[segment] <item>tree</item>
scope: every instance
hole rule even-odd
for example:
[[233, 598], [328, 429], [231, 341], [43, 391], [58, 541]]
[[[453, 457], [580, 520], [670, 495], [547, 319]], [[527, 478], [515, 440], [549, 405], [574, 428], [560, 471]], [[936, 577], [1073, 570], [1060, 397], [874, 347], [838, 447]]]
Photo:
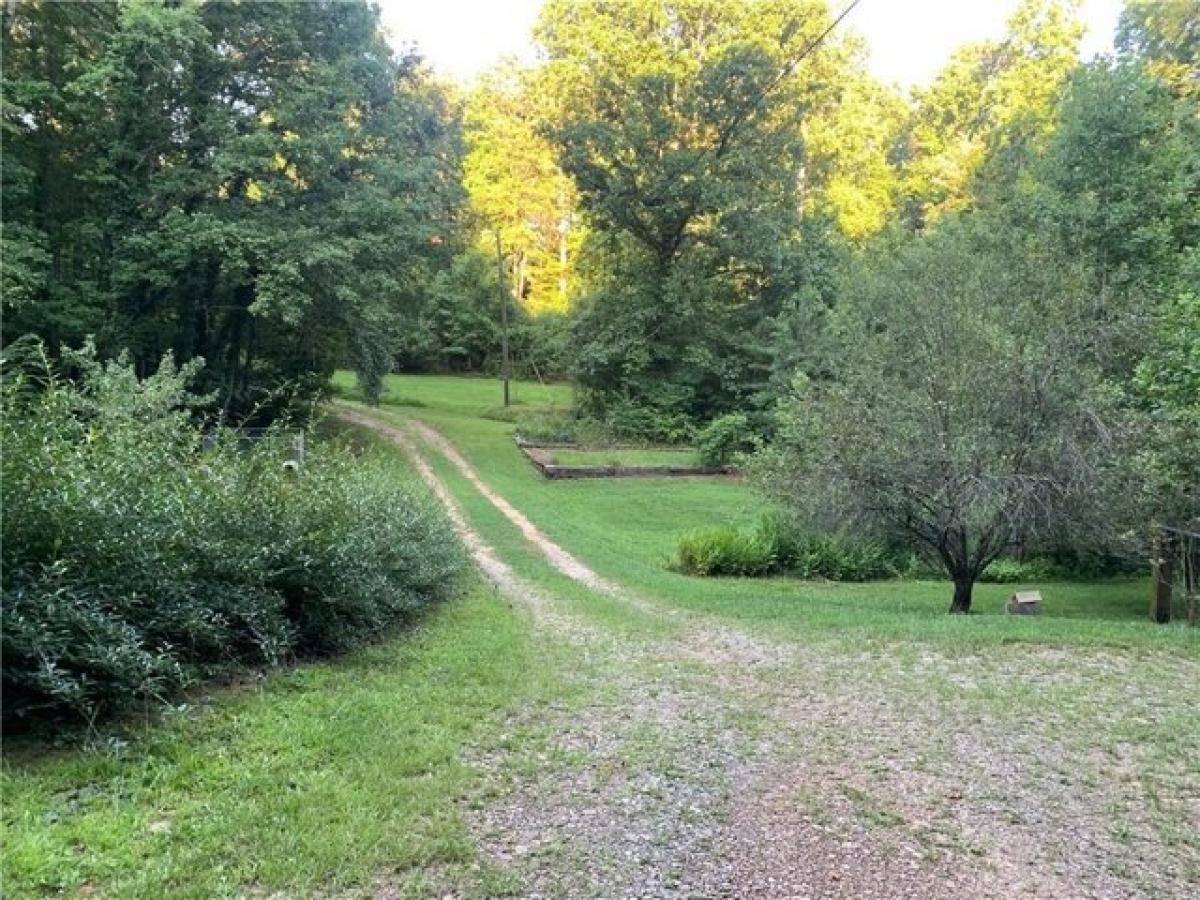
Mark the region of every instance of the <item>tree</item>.
[[[1200, 203], [1200, 123], [1195, 98], [1179, 95], [1157, 76], [1154, 64], [1127, 52], [1116, 61], [1102, 60], [1083, 66], [1072, 77], [1060, 111], [1058, 128], [1044, 157], [1031, 170], [1035, 182], [1027, 197], [1011, 199], [1005, 205], [1014, 227], [1044, 231], [1061, 246], [1063, 254], [1086, 262], [1097, 328], [1107, 333], [1109, 351], [1099, 364], [1136, 423], [1137, 445], [1125, 462], [1128, 498], [1139, 498], [1142, 535], [1150, 522], [1181, 522], [1199, 516], [1196, 421], [1200, 397], [1192, 378], [1200, 348], [1200, 320], [1194, 315], [1196, 286], [1200, 277]], [[1012, 215], [1012, 209], [1032, 205], [1033, 213]]]
[[829, 214], [845, 237], [858, 244], [880, 232], [896, 218], [902, 195], [903, 181], [896, 160], [901, 133], [911, 111], [899, 92], [874, 80], [865, 72], [865, 62], [857, 57], [832, 87], [828, 96], [810, 112], [803, 124], [804, 150], [803, 205], [807, 215]]
[[1119, 24], [1116, 43], [1122, 54], [1145, 61], [1150, 74], [1165, 81], [1178, 96], [1200, 101], [1200, 17], [1194, 0], [1127, 0]]
[[577, 319], [575, 374], [581, 386], [580, 403], [593, 414], [610, 417], [632, 407], [653, 411], [663, 424], [660, 437], [686, 429], [689, 420], [708, 418], [747, 400], [771, 364], [762, 325], [792, 290], [799, 211], [798, 176], [803, 156], [799, 129], [805, 100], [839, 68], [841, 57], [829, 49], [809, 52], [829, 23], [824, 3], [807, 0], [762, 0], [737, 4], [707, 0], [554, 1], [545, 6], [536, 34], [548, 57], [544, 76], [557, 118], [548, 129], [565, 171], [574, 179], [592, 236], [587, 248], [586, 289]]
[[1086, 272], [1035, 236], [1002, 231], [996, 222], [976, 216], [945, 221], [928, 236], [890, 242], [859, 262], [829, 320], [828, 333], [795, 381], [791, 397], [781, 406], [779, 438], [759, 466], [764, 486], [816, 517], [895, 534], [945, 568], [955, 585], [951, 612], [969, 612], [974, 582], [995, 558], [1067, 523], [1105, 522], [1098, 500], [1116, 454], [1108, 398], [1094, 359], [1099, 350], [1091, 324]]
[[6, 170], [11, 156], [16, 177], [4, 183], [6, 228], [21, 244], [15, 291], [4, 322], [5, 341], [32, 330], [56, 345], [94, 331], [105, 353], [128, 348], [143, 371], [169, 350], [181, 359], [206, 358], [204, 389], [216, 390], [223, 409], [244, 414], [281, 384], [301, 382], [314, 389], [347, 356], [372, 385], [392, 364], [396, 333], [434, 267], [451, 255], [461, 199], [455, 114], [414, 55], [395, 57], [379, 30], [376, 12], [362, 0], [287, 4], [171, 3], [131, 0], [113, 7], [33, 2], [6, 5], [4, 92], [16, 104], [6, 120]]
[[[1148, 514], [1155, 522], [1180, 524], [1200, 522], [1200, 294], [1193, 292], [1179, 295], [1160, 309], [1146, 354], [1138, 363], [1133, 380], [1132, 396], [1146, 415], [1137, 449], [1136, 470], [1139, 476], [1135, 484], [1145, 499]], [[1200, 276], [1200, 258], [1193, 263], [1196, 276]]]
[[502, 65], [481, 80], [468, 97], [464, 120], [467, 151], [464, 161], [464, 184], [483, 233], [479, 239], [490, 247], [497, 228], [512, 274], [510, 281], [516, 301], [529, 312], [566, 312], [573, 288], [575, 259], [584, 238], [576, 210], [576, 192], [573, 183], [559, 168], [552, 148], [538, 129], [543, 117], [535, 80], [510, 63]]
[[467, 248], [454, 259], [451, 264], [433, 277], [409, 328], [400, 339], [398, 360], [402, 369], [479, 372], [488, 368], [498, 354], [499, 334], [495, 256], [473, 248]]
[[1077, 65], [1082, 26], [1075, 15], [1079, 0], [1023, 0], [1008, 22], [1006, 37], [999, 41], [962, 46], [930, 86], [915, 93], [915, 107], [907, 132], [904, 168], [910, 222], [920, 227], [946, 213], [969, 207], [975, 199], [977, 178], [984, 173], [1010, 187], [1021, 164], [1039, 151], [1052, 131], [1056, 106], [1068, 77]]

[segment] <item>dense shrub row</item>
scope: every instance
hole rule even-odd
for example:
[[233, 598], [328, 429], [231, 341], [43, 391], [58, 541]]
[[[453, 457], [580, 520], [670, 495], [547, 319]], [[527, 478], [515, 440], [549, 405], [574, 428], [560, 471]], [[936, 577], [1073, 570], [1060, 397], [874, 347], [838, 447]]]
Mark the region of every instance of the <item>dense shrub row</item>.
[[[794, 517], [779, 513], [764, 514], [752, 532], [721, 525], [691, 532], [681, 536], [671, 568], [688, 575], [757, 577], [778, 574], [810, 579], [857, 582], [898, 577], [939, 578], [943, 574], [939, 568], [914, 555], [875, 538], [853, 537], [840, 533], [817, 533], [802, 526]], [[993, 561], [978, 578], [980, 582], [1002, 584], [1032, 583], [1050, 579], [1094, 578], [1129, 574], [1143, 571], [1125, 561], [1049, 552], [1022, 560], [1003, 558]]]
[[325, 654], [376, 634], [446, 593], [460, 564], [460, 552], [443, 516], [426, 498], [403, 487], [377, 463], [324, 444], [311, 449], [302, 469], [285, 468], [286, 444], [271, 439], [244, 447], [230, 431], [215, 433], [195, 423], [186, 386], [195, 367], [178, 370], [167, 359], [156, 374], [140, 382], [125, 361], [101, 364], [88, 350], [65, 357], [79, 379], [68, 382], [45, 364], [5, 372], [3, 392], [3, 647], [4, 714], [8, 721], [67, 711], [90, 717], [120, 706], [168, 696], [194, 680], [234, 665], [272, 665], [295, 654]]
[[785, 515], [769, 514], [763, 516], [753, 534], [726, 526], [691, 532], [680, 539], [673, 568], [686, 574], [705, 576], [761, 576], [771, 574], [789, 574], [804, 578], [850, 581], [864, 581], [893, 577], [906, 571], [910, 562], [879, 541], [865, 538], [855, 539], [845, 535], [813, 534]]

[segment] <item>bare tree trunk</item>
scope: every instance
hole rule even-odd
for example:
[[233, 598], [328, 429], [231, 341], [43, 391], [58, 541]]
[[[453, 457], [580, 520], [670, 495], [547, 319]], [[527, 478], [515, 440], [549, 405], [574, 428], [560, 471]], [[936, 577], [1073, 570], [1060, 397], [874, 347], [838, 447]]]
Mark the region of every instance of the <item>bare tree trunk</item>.
[[500, 233], [498, 228], [495, 233], [496, 245], [498, 289], [501, 317], [501, 336], [502, 348], [501, 376], [503, 383], [503, 404], [506, 408], [510, 406], [510, 390], [511, 368], [508, 323], [508, 298], [505, 286], [502, 246]]
[[949, 610], [950, 614], [967, 614], [970, 610], [972, 599], [973, 580], [963, 576], [956, 576], [954, 580], [954, 596]]
[[1174, 578], [1174, 560], [1165, 535], [1160, 531], [1154, 536], [1152, 566], [1152, 587], [1150, 617], [1155, 623], [1164, 624], [1171, 620], [1172, 590]]

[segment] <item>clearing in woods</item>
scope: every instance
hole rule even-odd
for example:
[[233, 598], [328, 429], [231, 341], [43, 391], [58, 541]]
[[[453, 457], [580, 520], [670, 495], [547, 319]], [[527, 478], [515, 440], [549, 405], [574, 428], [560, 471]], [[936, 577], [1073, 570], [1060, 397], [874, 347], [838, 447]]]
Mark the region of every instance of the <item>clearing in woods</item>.
[[[405, 634], [340, 659], [275, 673], [255, 683], [201, 693], [157, 722], [127, 724], [121, 734], [52, 754], [9, 745], [3, 767], [5, 896], [218, 897], [1191, 897], [1200, 885], [1200, 650], [1196, 630], [1148, 623], [1145, 580], [1040, 584], [1048, 609], [1037, 619], [1002, 614], [1011, 586], [980, 585], [971, 617], [946, 616], [948, 584], [913, 580], [851, 585], [776, 579], [695, 579], [669, 572], [664, 565], [681, 531], [712, 524], [749, 525], [762, 503], [736, 479], [682, 478], [546, 481], [521, 456], [493, 381], [393, 376], [378, 410], [343, 400], [336, 408], [350, 434], [394, 459], [397, 478], [420, 478], [443, 500], [484, 577]], [[570, 402], [564, 387], [518, 384], [518, 410]]]

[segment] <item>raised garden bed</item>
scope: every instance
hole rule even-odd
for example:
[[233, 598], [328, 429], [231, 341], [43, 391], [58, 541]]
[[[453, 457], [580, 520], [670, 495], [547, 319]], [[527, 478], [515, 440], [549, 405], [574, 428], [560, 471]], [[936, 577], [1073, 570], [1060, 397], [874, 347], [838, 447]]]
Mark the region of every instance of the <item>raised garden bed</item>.
[[534, 467], [548, 478], [631, 477], [635, 476], [712, 475], [727, 474], [730, 470], [726, 467], [701, 465], [695, 450], [689, 448], [616, 445], [536, 444], [518, 440], [518, 445]]

